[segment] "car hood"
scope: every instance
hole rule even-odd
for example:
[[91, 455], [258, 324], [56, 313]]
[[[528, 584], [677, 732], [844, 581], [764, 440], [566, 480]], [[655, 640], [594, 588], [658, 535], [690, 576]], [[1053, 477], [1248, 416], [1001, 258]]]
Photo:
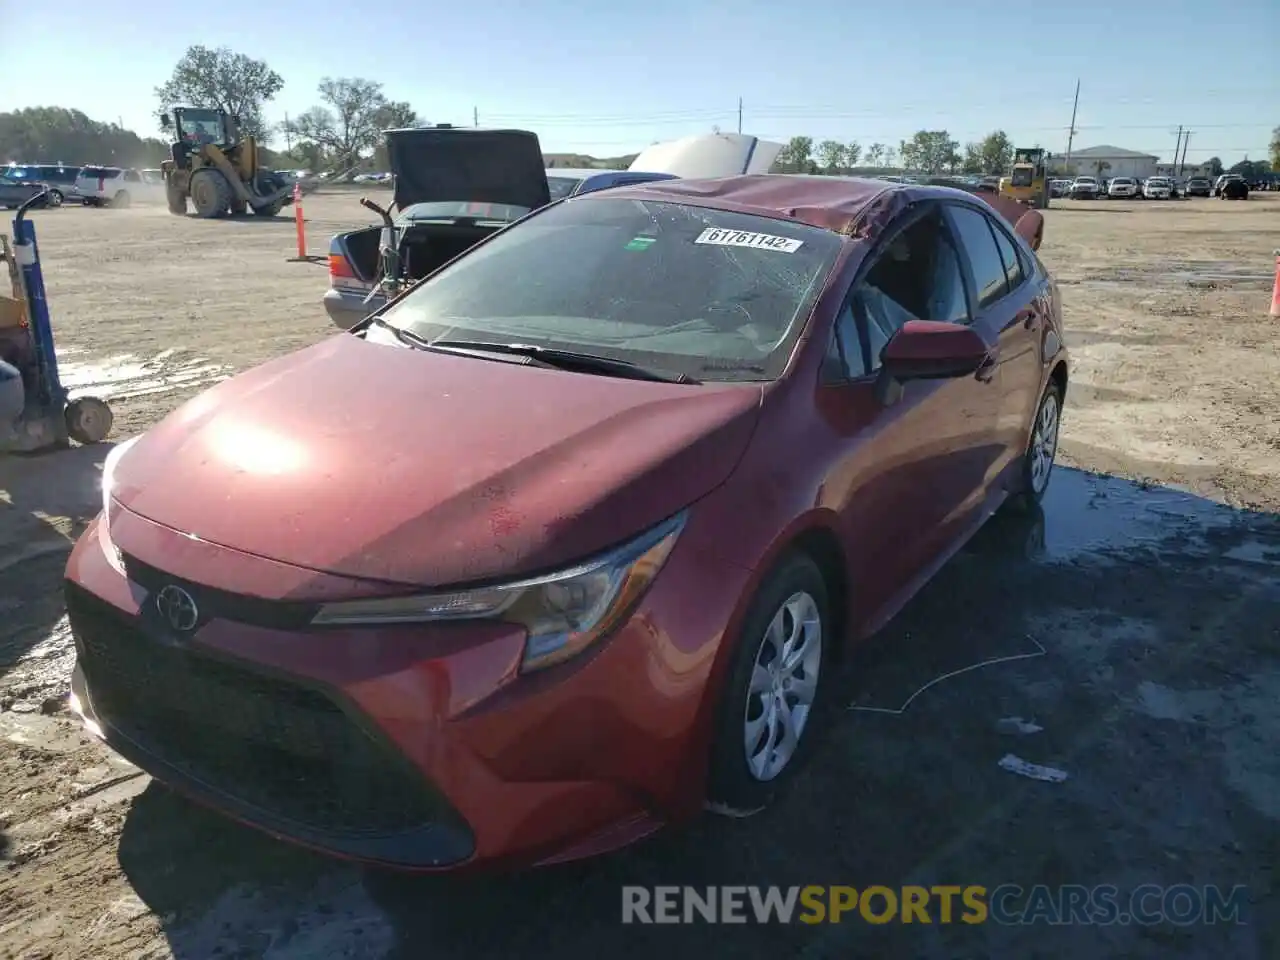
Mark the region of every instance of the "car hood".
[[642, 151], [630, 165], [629, 170], [640, 172], [666, 173], [683, 178], [706, 178], [715, 179], [739, 175], [768, 173], [775, 159], [784, 148], [783, 144], [764, 140], [744, 134], [708, 134], [688, 137], [651, 146]]
[[345, 333], [221, 383], [171, 414], [127, 451], [114, 471], [116, 500], [132, 512], [192, 537], [293, 565], [358, 578], [428, 586], [495, 580], [558, 568], [625, 541], [699, 499], [726, 479], [744, 452], [758, 415], [761, 387], [728, 384], [680, 385], [602, 377], [376, 344]]
[[394, 201], [401, 211], [412, 204], [449, 201], [506, 204], [535, 209], [551, 202], [540, 144], [536, 133], [520, 130], [483, 130], [464, 128], [412, 128], [386, 131], [387, 151], [395, 186]]

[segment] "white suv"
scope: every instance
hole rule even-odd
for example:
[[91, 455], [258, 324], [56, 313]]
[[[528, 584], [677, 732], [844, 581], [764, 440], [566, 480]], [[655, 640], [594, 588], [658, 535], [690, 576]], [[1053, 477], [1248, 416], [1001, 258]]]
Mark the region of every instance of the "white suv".
[[1172, 184], [1168, 177], [1151, 177], [1146, 180], [1143, 190], [1144, 196], [1149, 199], [1170, 199], [1173, 191]]
[[84, 205], [95, 207], [127, 207], [134, 202], [158, 202], [164, 199], [164, 182], [157, 183], [149, 182], [137, 170], [112, 167], [91, 166], [82, 168], [77, 175], [75, 188]]
[[1108, 198], [1132, 198], [1138, 196], [1140, 189], [1136, 179], [1128, 177], [1119, 177], [1111, 179], [1108, 189]]

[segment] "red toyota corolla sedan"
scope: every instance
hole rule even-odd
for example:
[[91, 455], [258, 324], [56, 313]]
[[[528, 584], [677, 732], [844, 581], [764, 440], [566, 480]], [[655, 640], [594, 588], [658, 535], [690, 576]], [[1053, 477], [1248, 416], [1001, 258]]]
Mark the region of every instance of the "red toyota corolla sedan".
[[670, 181], [563, 200], [488, 238], [354, 329], [220, 384], [113, 451], [104, 470], [104, 510], [73, 550], [65, 589], [78, 655], [71, 702], [90, 730], [163, 782], [268, 833], [341, 856], [403, 869], [560, 862], [616, 848], [706, 807], [738, 815], [761, 809], [804, 761], [842, 648], [881, 626], [1008, 497], [1040, 498], [1050, 477], [1068, 371], [1056, 288], [1036, 255], [1041, 215], [953, 189], [838, 178], [752, 176], [713, 181]]

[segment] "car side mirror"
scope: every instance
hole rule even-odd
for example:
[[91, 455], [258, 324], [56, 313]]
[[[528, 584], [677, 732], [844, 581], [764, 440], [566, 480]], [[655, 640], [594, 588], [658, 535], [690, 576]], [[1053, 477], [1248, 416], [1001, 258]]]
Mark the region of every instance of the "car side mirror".
[[169, 113], [166, 112], [161, 114], [160, 119], [162, 128], [169, 129], [172, 125], [172, 120]]
[[991, 350], [980, 335], [970, 326], [947, 322], [913, 320], [907, 322], [889, 341], [881, 354], [882, 368], [887, 375], [900, 382], [912, 380], [957, 378], [975, 373], [988, 359]]

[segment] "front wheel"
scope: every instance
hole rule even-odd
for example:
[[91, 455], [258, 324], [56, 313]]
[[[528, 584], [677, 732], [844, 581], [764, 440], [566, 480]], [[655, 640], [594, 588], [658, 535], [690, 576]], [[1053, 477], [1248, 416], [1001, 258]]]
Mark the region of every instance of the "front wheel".
[[123, 209], [129, 207], [131, 202], [131, 197], [127, 191], [121, 190], [110, 200], [110, 207]]
[[63, 194], [57, 190], [50, 190], [46, 198], [46, 202], [47, 206], [54, 208], [60, 207], [63, 203], [64, 199]]
[[231, 205], [232, 193], [231, 187], [220, 171], [205, 168], [193, 173], [190, 182], [190, 196], [197, 216], [205, 219], [221, 217], [229, 211]]
[[769, 804], [780, 787], [800, 768], [815, 738], [810, 728], [823, 703], [823, 672], [826, 644], [837, 640], [831, 633], [828, 589], [822, 571], [809, 556], [797, 553], [786, 558], [762, 583], [751, 604], [734, 650], [716, 716], [707, 801], [711, 811], [741, 818], [760, 811]]

